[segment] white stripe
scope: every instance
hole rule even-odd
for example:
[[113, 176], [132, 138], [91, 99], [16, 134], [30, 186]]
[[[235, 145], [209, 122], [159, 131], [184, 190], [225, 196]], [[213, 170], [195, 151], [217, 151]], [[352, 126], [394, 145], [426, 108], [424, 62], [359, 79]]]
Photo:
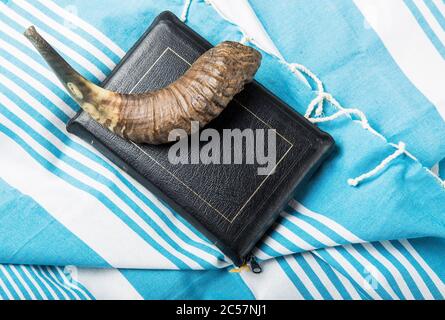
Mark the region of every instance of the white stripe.
[[[34, 60], [29, 56], [25, 54], [18, 49], [0, 39], [0, 47], [13, 56], [44, 77], [62, 90], [66, 91], [64, 87], [58, 80], [54, 74], [47, 69], [43, 67]], [[1, 21], [0, 23], [0, 31], [1, 29]]]
[[[366, 268], [370, 271], [372, 269], [375, 274], [373, 274], [374, 278], [381, 283], [381, 284], [393, 299], [398, 299], [397, 294], [393, 290], [387, 280], [381, 272], [364, 257], [353, 247], [350, 245], [345, 245], [343, 248], [349, 253]], [[339, 246], [336, 242], [329, 237], [325, 235], [306, 222], [291, 215], [287, 214], [285, 217], [295, 223], [305, 232], [309, 234], [324, 245], [330, 247]]]
[[74, 281], [69, 280], [63, 271], [60, 267], [56, 267], [56, 270], [63, 280], [62, 284], [64, 288], [71, 291], [77, 295], [77, 291], [78, 292], [84, 296], [85, 300], [91, 300], [91, 298], [87, 292], [78, 285], [76, 279], [73, 279]]
[[[87, 175], [68, 166], [54, 158], [53, 162], [58, 163], [60, 168], [64, 167], [64, 170], [71, 172], [74, 177], [79, 178], [79, 172], [82, 176], [82, 179], [86, 184], [95, 188], [103, 193], [116, 204], [134, 221], [156, 240], [171, 251], [177, 251], [169, 244], [149, 225], [139, 216], [138, 216], [128, 204], [114, 194], [105, 186], [95, 181]], [[30, 125], [38, 132], [44, 136], [60, 150], [64, 150], [66, 155], [76, 158], [72, 153], [72, 150], [67, 148], [58, 140], [52, 137], [45, 127], [26, 114], [8, 98], [4, 96], [0, 92], [0, 101], [23, 120]], [[31, 97], [25, 92], [21, 92], [21, 89], [12, 83], [8, 83], [9, 79], [3, 78], [0, 74], [0, 83], [5, 82], [21, 95], [23, 99], [29, 98], [30, 100], [26, 101], [28, 104], [36, 106], [41, 105], [38, 101]], [[182, 257], [182, 260], [186, 261], [196, 268], [203, 268], [181, 253], [177, 252], [178, 256]], [[91, 161], [89, 159], [79, 154], [82, 159], [77, 161], [87, 166]], [[164, 231], [178, 241], [179, 238], [167, 227], [165, 226]], [[179, 241], [181, 243], [192, 252], [197, 250], [195, 248], [190, 246], [182, 241]], [[94, 167], [93, 168], [97, 167], [98, 171], [103, 171], [106, 169], [93, 163], [90, 164]], [[156, 220], [161, 221], [161, 223], [165, 225], [166, 224], [155, 215], [150, 215]], [[214, 259], [213, 257], [204, 252], [203, 255], [208, 256]], [[147, 207], [146, 206], [146, 210], [152, 210]], [[154, 233], [160, 236], [153, 236]], [[52, 158], [55, 156], [47, 155]]]
[[[103, 194], [118, 207], [122, 209], [124, 213], [156, 241], [162, 247], [168, 252], [173, 252], [176, 250], [161, 237], [140, 217], [123, 201], [112, 193], [108, 188], [82, 172], [78, 171], [56, 157], [46, 149], [36, 142], [25, 132], [0, 114], [0, 119], [5, 119], [4, 125], [9, 123], [8, 127], [23, 139], [48, 161], [54, 164], [59, 168], [89, 186], [99, 191]], [[181, 253], [177, 252], [175, 255], [187, 265], [193, 268], [199, 269], [202, 268], [201, 266]], [[17, 106], [11, 101], [0, 93], [0, 101], [6, 106], [12, 109], [14, 113], [19, 113], [21, 112]], [[115, 257], [118, 259], [122, 259], [122, 257]], [[42, 186], [34, 186], [40, 188]]]
[[443, 17], [445, 17], [445, 2], [444, 4], [443, 0], [433, 0], [434, 5], [435, 5], [440, 12]]
[[382, 241], [381, 243], [385, 248], [391, 254], [405, 267], [413, 279], [416, 285], [419, 289], [424, 298], [429, 299], [434, 299], [434, 298], [431, 292], [416, 269], [412, 265], [403, 254], [400, 253], [393, 245], [393, 244], [388, 241]]
[[296, 253], [294, 251], [287, 248], [282, 244], [273, 238], [271, 237], [269, 237], [263, 242], [273, 249], [278, 252], [279, 256], [284, 256]]
[[441, 279], [438, 276], [432, 269], [419, 254], [408, 240], [399, 240], [399, 241], [405, 248], [421, 266], [425, 271], [436, 286], [440, 293], [442, 294], [443, 298], [445, 298], [445, 286]]
[[444, 46], [445, 44], [445, 32], [430, 10], [427, 6], [424, 1], [418, 0], [412, 0], [415, 5], [419, 10], [433, 31], [442, 43]]
[[81, 299], [77, 292], [68, 287], [58, 279], [50, 267], [39, 267], [42, 271], [42, 273], [45, 269], [49, 274], [44, 273], [50, 280], [51, 278], [52, 283], [56, 285], [60, 290], [68, 294], [68, 292], [72, 294], [73, 295], [75, 300], [81, 300]]
[[363, 243], [362, 246], [378, 261], [391, 273], [395, 280], [399, 288], [406, 299], [413, 300], [414, 297], [408, 286], [408, 285], [399, 270], [383, 255], [375, 248], [373, 244], [369, 243]]
[[26, 83], [34, 88], [47, 99], [52, 102], [56, 106], [61, 107], [60, 110], [68, 117], [74, 117], [75, 113], [60, 97], [55, 94], [40, 82], [35, 80], [35, 79], [22, 70], [16, 67], [1, 56], [0, 57], [0, 65], [8, 70], [15, 75], [20, 78]]
[[18, 280], [30, 296], [32, 300], [37, 300], [37, 298], [32, 290], [28, 285], [27, 283], [23, 278], [17, 270], [15, 265], [9, 265], [10, 268]]
[[253, 255], [260, 260], [264, 261], [275, 258], [274, 257], [264, 252], [260, 247], [256, 247], [253, 252]]
[[[22, 100], [32, 107], [37, 110], [39, 114], [54, 125], [63, 132], [65, 127], [65, 123], [61, 120], [53, 115], [45, 106], [32, 96], [25, 90], [14, 82], [0, 73], [0, 83], [9, 89]], [[43, 129], [50, 131], [42, 125], [40, 122], [39, 125]], [[36, 123], [39, 123], [35, 120], [32, 120]], [[1, 92], [0, 95], [4, 96]]]
[[[49, 284], [46, 279], [43, 279], [41, 275], [38, 273], [37, 269], [33, 266], [29, 266], [30, 270], [32, 273], [31, 277], [35, 277], [34, 276], [40, 280], [51, 295], [51, 298], [55, 300], [60, 300], [59, 296], [57, 294]], [[22, 266], [22, 269], [25, 270], [26, 268]]]
[[25, 297], [22, 292], [12, 278], [9, 273], [3, 265], [0, 265], [0, 270], [8, 281], [9, 283], [17, 294], [20, 300], [25, 300]]
[[82, 20], [78, 17], [67, 11], [59, 7], [55, 2], [51, 1], [42, 0], [38, 0], [41, 4], [45, 6], [56, 14], [65, 19], [69, 21], [82, 29], [86, 32], [91, 35], [107, 47], [119, 57], [122, 58], [126, 53], [118, 46], [103, 34], [91, 25]]
[[298, 227], [318, 241], [322, 243], [327, 246], [331, 247], [338, 246], [339, 244], [330, 238], [314, 227], [305, 221], [291, 214], [284, 212], [282, 215], [282, 217]]
[[[191, 239], [208, 247], [210, 244], [198, 236], [173, 215], [173, 213], [167, 208], [152, 194], [124, 172], [121, 173], [131, 184], [165, 214], [168, 220], [174, 224], [180, 230]], [[219, 267], [225, 266], [226, 264], [216, 260], [215, 258], [204, 251], [199, 251], [202, 250], [194, 247], [188, 250], [203, 258], [208, 260], [215, 265]], [[110, 178], [106, 169], [93, 163], [92, 167], [95, 167], [95, 171], [101, 171], [102, 174], [113, 180], [116, 180], [120, 188], [126, 189], [129, 188], [118, 179]], [[16, 50], [14, 54], [19, 53], [18, 57], [22, 58], [29, 66], [35, 66], [39, 73], [43, 73], [42, 70], [46, 71], [44, 74], [46, 77], [47, 69], [41, 68], [39, 64], [29, 62], [26, 58], [28, 56]], [[133, 196], [133, 192], [128, 189], [127, 193], [132, 200], [145, 210], [152, 211], [150, 208], [137, 197]], [[161, 225], [165, 229], [170, 230], [160, 218], [156, 215], [151, 215], [158, 225]], [[52, 76], [53, 83], [60, 86], [63, 90], [65, 88], [59, 84], [61, 83], [54, 77], [52, 73], [48, 73]], [[64, 131], [65, 127], [64, 123], [60, 122], [56, 125], [60, 130]], [[99, 153], [99, 156], [106, 161], [117, 170], [122, 171], [111, 163]], [[97, 151], [87, 144], [86, 147], [97, 155]], [[176, 237], [175, 233], [170, 232], [170, 236]], [[48, 112], [47, 120], [52, 115]], [[189, 247], [188, 243], [183, 246]], [[29, 96], [26, 92], [24, 96]], [[180, 244], [183, 240], [179, 240]], [[43, 110], [47, 110], [44, 107]], [[219, 251], [215, 248], [213, 249]]]
[[[69, 280], [63, 275], [63, 277], [62, 275], [63, 281], [60, 280], [55, 273], [51, 267], [45, 267], [46, 271], [51, 275], [49, 275], [61, 290], [71, 293], [75, 298], [77, 300], [82, 300], [81, 296], [78, 294], [80, 293], [76, 291], [77, 288], [80, 292], [81, 290], [76, 286], [71, 284]], [[91, 300], [87, 294], [83, 292], [84, 293], [87, 300]], [[59, 267], [56, 267], [56, 270], [59, 271]], [[60, 272], [57, 273], [61, 274]]]
[[[362, 300], [362, 297], [356, 289], [354, 285], [353, 285], [351, 281], [335, 268], [328, 264], [332, 271], [335, 273], [339, 280], [353, 300]], [[322, 258], [318, 256], [320, 259]]]
[[71, 299], [63, 288], [60, 288], [60, 287], [50, 276], [46, 274], [45, 270], [40, 266], [36, 266], [35, 269], [37, 273], [38, 271], [36, 270], [39, 270], [41, 274], [41, 277], [43, 277], [45, 281], [57, 288], [58, 291], [62, 294], [63, 298], [67, 300], [71, 300]]
[[31, 50], [35, 51], [35, 49], [31, 43], [20, 33], [18, 32], [14, 29], [0, 20], [0, 30], [5, 34], [12, 38], [18, 42]]
[[[270, 247], [282, 255], [286, 255], [291, 254], [287, 248], [283, 247], [283, 245], [272, 238], [269, 237], [266, 242]], [[361, 299], [360, 295], [357, 292], [354, 288], [352, 284], [345, 281], [346, 277], [340, 277], [338, 270], [337, 272], [333, 266], [332, 268], [336, 273], [339, 278], [347, 290], [350, 295], [355, 299]], [[331, 255], [331, 256], [345, 271], [349, 272], [352, 266], [348, 263], [345, 263], [346, 259], [340, 259]], [[310, 251], [321, 259], [325, 261], [316, 251]], [[356, 278], [356, 272], [349, 275]], [[283, 230], [287, 230], [284, 227]], [[305, 243], [303, 240], [303, 246]], [[306, 245], [310, 245], [307, 242]], [[329, 264], [328, 262], [325, 263]]]
[[19, 266], [22, 271], [27, 277], [34, 287], [38, 292], [43, 299], [48, 300], [48, 297], [44, 291], [39, 285], [35, 279], [36, 278], [32, 275], [30, 273], [26, 267], [22, 265]]
[[[302, 249], [302, 251], [311, 251], [316, 249], [316, 248], [305, 241], [285, 226], [281, 224], [274, 224], [274, 231], [272, 231], [280, 234], [292, 243]], [[272, 241], [276, 241], [270, 236], [268, 236], [264, 241], [265, 244], [269, 244]], [[292, 253], [294, 252], [290, 251], [288, 252]]]
[[77, 270], [78, 282], [81, 283], [97, 300], [142, 300], [143, 298], [118, 269], [94, 269], [80, 268]]
[[[193, 240], [209, 247], [210, 244], [198, 236], [173, 215], [174, 214], [167, 208], [152, 194], [124, 172], [120, 173], [125, 176], [137, 190], [143, 194], [157, 207], [161, 210], [172, 223]], [[8, 45], [7, 43], [0, 40], [0, 45], [5, 45], [5, 49], [14, 55], [29, 66], [44, 76], [62, 89], [65, 90], [53, 73], [42, 67], [37, 63], [31, 63], [30, 61], [32, 58]], [[89, 144], [84, 145], [84, 146], [106, 161], [116, 169], [120, 171], [115, 165], [98, 153], [96, 149], [92, 148]], [[64, 130], [64, 125], [60, 125], [58, 129]], [[72, 135], [73, 140], [77, 138]], [[218, 251], [215, 247], [214, 249]]]
[[350, 254], [364, 267], [364, 271], [369, 273], [373, 278], [379, 282], [382, 286], [395, 301], [400, 299], [394, 291], [384, 275], [380, 271], [380, 270], [362, 255], [351, 245], [345, 245], [344, 247], [346, 251]]
[[[235, 25], [240, 29], [244, 36], [248, 36], [250, 42], [254, 44], [266, 52], [284, 62], [284, 58], [270, 37], [249, 3], [248, 0], [209, 0], [215, 10], [222, 18]], [[299, 70], [295, 70], [295, 74], [306, 86], [310, 88], [310, 84], [304, 75]]]
[[303, 299], [303, 295], [298, 290], [295, 285], [291, 282], [287, 275], [275, 259], [273, 259], [263, 263], [263, 272], [260, 274], [255, 274], [249, 271], [241, 272], [240, 275], [243, 280], [253, 293], [256, 299], [261, 300], [276, 300], [285, 299], [290, 300]]
[[1, 278], [0, 279], [0, 287], [5, 293], [8, 299], [13, 300], [14, 298], [14, 297]]
[[[354, 2], [370, 24], [377, 33], [391, 55], [410, 81], [434, 104], [441, 116], [445, 119], [445, 90], [443, 90], [443, 83], [445, 83], [445, 61], [433, 45], [424, 32], [405, 4], [402, 0], [376, 0], [372, 1], [364, 0], [354, 0]], [[382, 14], [382, 12], [390, 12], [390, 14]]]
[[[102, 166], [84, 156], [79, 152], [73, 149], [75, 155], [71, 154], [71, 147], [64, 152], [70, 155], [81, 163], [101, 174], [115, 183], [119, 189], [124, 190], [125, 194], [143, 210], [152, 213], [150, 216], [152, 219], [170, 238], [188, 251], [208, 261], [215, 266], [221, 266], [225, 265], [219, 261], [213, 256], [201, 249], [187, 243], [176, 235], [158, 215], [153, 212], [151, 208], [140, 199], [133, 194], [128, 187]], [[58, 123], [57, 127], [63, 132], [65, 132], [65, 127], [64, 123], [56, 118], [38, 101], [31, 96], [24, 90], [8, 79], [0, 75], [0, 83], [3, 83], [10, 88], [22, 98], [27, 103], [33, 106], [43, 113], [45, 117], [49, 122], [51, 118]], [[18, 111], [21, 115], [22, 119], [27, 118], [27, 124], [34, 123], [33, 127], [40, 127], [41, 130], [36, 129], [46, 137], [61, 150], [66, 149], [65, 145], [61, 144], [59, 139], [49, 131], [42, 125], [28, 116], [24, 112]], [[29, 82], [29, 84], [39, 84], [31, 78], [19, 71], [12, 68], [17, 74], [22, 76], [24, 80]], [[0, 62], [3, 60], [0, 56]], [[10, 67], [8, 63], [6, 67]], [[171, 221], [177, 225], [175, 221]], [[44, 87], [40, 90], [45, 90]], [[57, 101], [53, 101], [55, 104]], [[132, 210], [130, 207], [128, 210]]]
[[304, 206], [300, 203], [292, 199], [289, 204], [294, 210], [303, 215], [313, 219], [321, 223], [327, 227], [332, 230], [346, 240], [351, 243], [360, 243], [365, 241], [359, 238], [340, 224], [324, 215], [312, 211]]
[[37, 18], [42, 22], [55, 31], [66, 38], [76, 43], [80, 47], [86, 50], [103, 63], [111, 70], [115, 67], [115, 63], [105, 54], [94, 46], [89, 43], [66, 27], [58, 23], [48, 16], [46, 15], [26, 1], [14, 1], [14, 3], [21, 7], [30, 14]]
[[[162, 211], [172, 223], [193, 240], [207, 246], [210, 244], [199, 237], [179, 220], [175, 217], [171, 211], [167, 208], [155, 197], [138, 183], [133, 179], [122, 172], [122, 173], [127, 179], [131, 181], [133, 185], [138, 191], [142, 193]], [[31, 67], [35, 67], [36, 71], [37, 71], [50, 80], [52, 79], [52, 82], [60, 87], [64, 90], [64, 87], [60, 83], [53, 73], [42, 67], [38, 64], [30, 63]], [[0, 29], [2, 28], [7, 33], [14, 35], [18, 40], [29, 48], [33, 49], [32, 45], [20, 34], [16, 31], [8, 26], [0, 22]], [[18, 53], [17, 57], [21, 59], [26, 63], [31, 58], [24, 54], [13, 50], [10, 52], [16, 54]], [[96, 150], [87, 145], [88, 148], [93, 151], [97, 154]], [[109, 163], [114, 167], [116, 168], [115, 164]], [[103, 156], [99, 154], [100, 157], [103, 158]], [[218, 266], [222, 267], [226, 264]], [[214, 249], [218, 251], [215, 247]], [[108, 160], [105, 161], [109, 162]]]
[[339, 253], [336, 248], [327, 248], [323, 250], [325, 251], [339, 264], [355, 282], [359, 286], [370, 295], [373, 299], [380, 300], [382, 299], [380, 295], [374, 290], [368, 284], [367, 280], [354, 268], [352, 264]]
[[301, 255], [305, 260], [320, 280], [320, 281], [326, 289], [331, 296], [336, 300], [340, 300], [344, 299], [333, 283], [328, 276], [321, 267], [314, 256], [312, 252], [306, 252], [301, 254]]
[[[99, 201], [91, 195], [79, 190], [67, 183], [63, 179], [51, 174], [24, 151], [14, 142], [5, 136], [0, 134], [0, 144], [7, 157], [0, 157], [0, 168], [7, 168], [14, 167], [16, 170], [2, 170], [2, 178], [8, 183], [23, 193], [30, 195], [49, 213], [107, 261], [111, 266], [150, 268], [156, 268], [177, 269], [174, 265], [132, 230]], [[16, 133], [21, 131], [7, 119], [2, 116], [2, 123], [11, 126]], [[35, 142], [22, 134], [24, 140], [38, 151]], [[63, 203], [75, 203], [77, 206], [62, 206], [60, 202], [63, 198]], [[43, 186], [37, 181], [47, 181]]]
[[305, 287], [309, 292], [314, 299], [319, 300], [323, 300], [323, 297], [314, 284], [303, 269], [299, 264], [295, 258], [294, 256], [286, 256], [285, 259], [295, 274], [300, 280]]
[[[88, 70], [90, 70], [93, 75], [100, 80], [102, 80], [105, 78], [105, 74], [91, 62], [75, 51], [52, 36], [42, 30], [39, 30], [40, 34], [52, 45], [65, 55], [69, 57], [83, 67]], [[0, 9], [10, 18], [20, 25], [25, 29], [32, 25], [32, 23], [28, 21], [9, 8], [2, 2], [0, 2]]]
[[341, 236], [346, 240], [351, 243], [362, 243], [365, 249], [390, 272], [404, 296], [408, 299], [414, 299], [414, 297], [403, 277], [395, 266], [387, 259], [371, 244], [367, 243], [333, 220], [323, 215], [314, 212], [305, 207], [300, 203], [292, 200], [291, 205], [294, 209], [300, 213], [313, 219], [321, 223], [335, 232]]

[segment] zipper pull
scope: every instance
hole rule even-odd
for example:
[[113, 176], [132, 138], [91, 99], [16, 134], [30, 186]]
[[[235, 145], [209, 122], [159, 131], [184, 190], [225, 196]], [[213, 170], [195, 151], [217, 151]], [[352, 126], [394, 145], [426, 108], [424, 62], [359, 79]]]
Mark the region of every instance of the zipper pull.
[[247, 264], [248, 264], [250, 268], [253, 273], [258, 274], [262, 272], [262, 268], [253, 256], [250, 256], [248, 259]]

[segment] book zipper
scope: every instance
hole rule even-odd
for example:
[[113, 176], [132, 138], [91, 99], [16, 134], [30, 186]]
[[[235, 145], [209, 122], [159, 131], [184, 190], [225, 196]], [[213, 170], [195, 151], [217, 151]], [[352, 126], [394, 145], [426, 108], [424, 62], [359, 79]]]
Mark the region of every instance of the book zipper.
[[249, 267], [252, 272], [258, 274], [262, 272], [262, 269], [260, 265], [257, 261], [253, 256], [250, 256], [247, 261], [247, 263]]

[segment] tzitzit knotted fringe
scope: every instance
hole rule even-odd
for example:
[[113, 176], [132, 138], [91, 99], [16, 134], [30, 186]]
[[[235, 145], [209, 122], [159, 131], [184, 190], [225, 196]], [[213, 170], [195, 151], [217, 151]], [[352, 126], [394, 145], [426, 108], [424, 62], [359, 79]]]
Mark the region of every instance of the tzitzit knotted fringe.
[[[355, 178], [348, 179], [347, 182], [351, 187], [356, 187], [364, 181], [376, 176], [376, 175], [382, 171], [392, 162], [401, 156], [405, 155], [414, 160], [420, 163], [417, 158], [406, 150], [406, 145], [403, 141], [397, 144], [391, 143], [380, 133], [371, 126], [366, 116], [361, 110], [352, 108], [345, 108], [329, 93], [325, 92], [323, 83], [313, 72], [303, 65], [295, 63], [289, 63], [285, 61], [279, 61], [283, 64], [286, 65], [291, 72], [295, 74], [299, 71], [311, 79], [316, 84], [317, 96], [310, 103], [305, 114], [306, 118], [313, 123], [320, 123], [332, 121], [343, 116], [347, 116], [352, 120], [359, 122], [364, 129], [383, 140], [383, 141], [396, 149], [396, 151], [385, 159], [373, 169]], [[323, 116], [324, 104], [325, 101], [329, 103], [339, 111], [329, 116]], [[428, 168], [424, 167], [424, 169], [436, 179], [440, 183], [442, 187], [445, 187], [445, 181], [442, 180]], [[315, 117], [312, 116], [315, 109]], [[357, 119], [352, 118], [353, 114]]]
[[180, 19], [182, 22], [186, 22], [187, 20], [188, 14], [192, 1], [193, 0], [185, 0], [185, 1], [182, 13], [181, 14]]
[[[353, 108], [345, 108], [329, 93], [325, 92], [323, 82], [308, 68], [302, 64], [294, 63], [289, 63], [286, 61], [275, 57], [279, 62], [283, 64], [296, 76], [300, 78], [302, 74], [312, 80], [316, 84], [317, 96], [309, 104], [305, 114], [305, 117], [314, 124], [327, 122], [335, 120], [343, 116], [347, 116], [352, 120], [360, 123], [363, 128], [379, 138], [389, 145], [395, 148], [395, 152], [383, 160], [373, 169], [354, 178], [347, 179], [347, 183], [353, 187], [357, 187], [363, 182], [374, 177], [382, 171], [396, 159], [404, 155], [419, 163], [421, 162], [406, 149], [406, 144], [402, 141], [396, 144], [390, 142], [370, 125], [366, 116], [361, 110]], [[187, 21], [188, 14], [192, 0], [185, 0], [184, 7], [180, 18], [183, 22]], [[335, 107], [338, 111], [332, 115], [328, 116], [323, 115], [325, 101]], [[445, 182], [431, 170], [423, 166], [423, 168], [439, 182], [441, 186], [445, 188]], [[242, 31], [243, 36], [240, 42], [244, 44], [250, 43], [254, 40]], [[211, 1], [204, 0], [205, 3], [211, 5]], [[315, 112], [315, 117], [310, 116]], [[354, 115], [358, 119], [352, 119]]]

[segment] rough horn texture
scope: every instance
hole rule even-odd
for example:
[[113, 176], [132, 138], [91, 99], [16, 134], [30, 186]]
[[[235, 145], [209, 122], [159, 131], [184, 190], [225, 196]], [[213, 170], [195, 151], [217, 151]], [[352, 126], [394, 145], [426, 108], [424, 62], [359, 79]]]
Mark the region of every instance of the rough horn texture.
[[123, 137], [138, 143], [162, 144], [167, 143], [170, 131], [174, 129], [183, 129], [190, 134], [191, 121], [199, 121], [201, 128], [220, 114], [236, 94], [243, 90], [245, 84], [251, 82], [261, 63], [261, 55], [257, 50], [239, 43], [226, 41], [209, 50], [200, 57], [196, 61], [183, 76], [167, 87], [156, 91], [139, 94], [121, 94], [104, 89], [88, 81], [74, 70], [40, 35], [33, 26], [26, 30], [24, 34], [33, 44], [50, 66], [75, 100], [87, 112], [98, 122], [110, 130]]

